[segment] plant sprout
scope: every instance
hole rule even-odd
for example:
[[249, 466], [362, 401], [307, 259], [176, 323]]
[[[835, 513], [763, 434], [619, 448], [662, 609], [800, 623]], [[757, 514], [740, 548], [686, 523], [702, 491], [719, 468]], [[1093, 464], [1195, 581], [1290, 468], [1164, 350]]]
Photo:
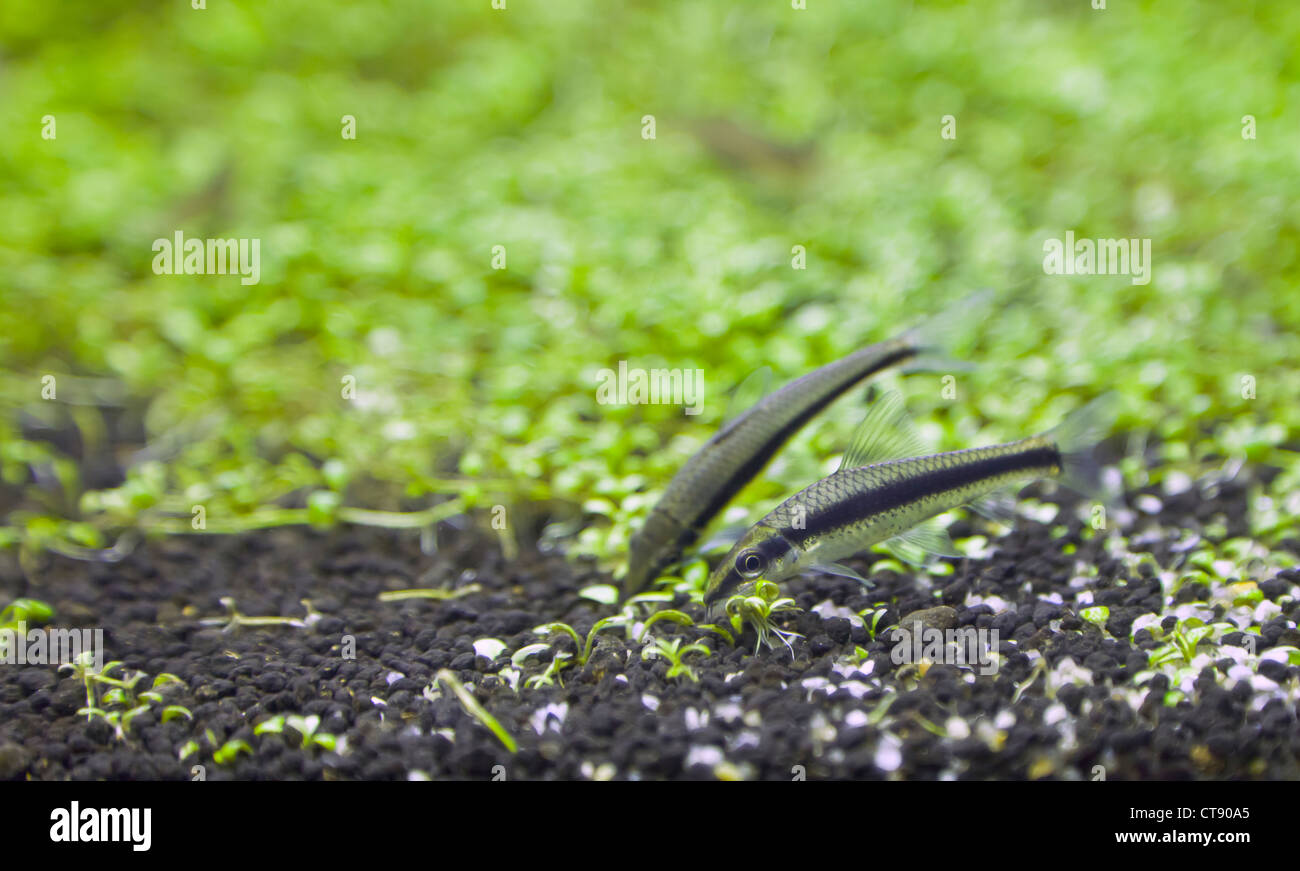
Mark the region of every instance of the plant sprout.
[[93, 651], [83, 651], [71, 662], [59, 666], [59, 671], [67, 670], [72, 672], [78, 680], [82, 681], [85, 689], [86, 703], [83, 709], [77, 713], [87, 712], [87, 723], [91, 718], [91, 712], [99, 710], [96, 704], [94, 686], [94, 678], [100, 670], [95, 663], [95, 657]]
[[[563, 652], [557, 652], [542, 674], [531, 676], [525, 679], [525, 687], [534, 689], [553, 685], [558, 679], [559, 672], [568, 666], [568, 661], [572, 658], [570, 654]], [[561, 679], [559, 685], [563, 685]]]
[[166, 723], [179, 716], [183, 716], [188, 720], [192, 720], [193, 716], [189, 709], [180, 705], [170, 705], [163, 708], [161, 715], [161, 722]]
[[[1217, 635], [1237, 629], [1232, 624], [1222, 623], [1207, 625], [1199, 618], [1188, 618], [1179, 621], [1169, 636], [1169, 640], [1164, 644], [1150, 651], [1148, 655], [1148, 668], [1156, 668], [1165, 664], [1181, 660], [1189, 665], [1193, 659], [1200, 644], [1213, 640]], [[1151, 627], [1154, 635], [1158, 627]]]
[[0, 612], [0, 631], [5, 630], [17, 631], [20, 623], [31, 625], [45, 623], [53, 617], [54, 611], [50, 605], [42, 601], [30, 598], [19, 598], [14, 600]]
[[276, 715], [254, 727], [254, 735], [271, 734], [283, 734], [285, 727], [295, 730], [301, 737], [301, 749], [309, 749], [313, 744], [333, 753], [336, 749], [339, 739], [334, 735], [318, 731], [320, 720], [319, 715]]
[[666, 609], [653, 613], [644, 623], [638, 641], [643, 643], [648, 634], [649, 629], [657, 622], [666, 620], [683, 626], [692, 627], [696, 625], [693, 619], [681, 611], [670, 609]]
[[1110, 616], [1110, 611], [1108, 607], [1104, 606], [1092, 606], [1078, 611], [1078, 617], [1083, 620], [1095, 626], [1104, 632], [1105, 628]]
[[434, 685], [425, 690], [426, 698], [435, 698], [434, 689], [437, 683], [442, 682], [450, 688], [466, 711], [490, 730], [510, 753], [516, 753], [518, 749], [517, 742], [501, 725], [478, 701], [464, 684], [449, 669], [441, 669], [435, 674]]
[[175, 685], [185, 686], [184, 682], [174, 674], [168, 673], [163, 673], [154, 678], [151, 689], [140, 693], [139, 698], [153, 702], [162, 703], [164, 699], [163, 694], [159, 691]]
[[[274, 616], [251, 617], [243, 614], [237, 609], [234, 598], [227, 596], [220, 598], [220, 603], [227, 609], [227, 616], [223, 618], [206, 618], [199, 621], [199, 625], [210, 626], [223, 626], [223, 632], [228, 633], [245, 626], [253, 627], [282, 625], [297, 628], [303, 628], [308, 624], [305, 620], [293, 618]], [[308, 617], [312, 616], [313, 612], [308, 605]]]
[[253, 749], [244, 739], [231, 739], [214, 752], [213, 761], [219, 765], [225, 765], [233, 762], [241, 752], [253, 755]]
[[872, 609], [865, 609], [859, 612], [859, 614], [869, 635], [870, 640], [874, 641], [878, 630], [878, 625], [881, 619], [887, 614], [887, 607], [879, 607]]
[[404, 601], [413, 599], [450, 600], [477, 593], [482, 592], [481, 584], [471, 583], [459, 588], [452, 589], [444, 588], [415, 588], [383, 592], [378, 595], [378, 600], [384, 602]]
[[757, 636], [756, 655], [763, 646], [773, 647], [772, 636], [779, 638], [787, 647], [793, 659], [794, 653], [790, 639], [803, 636], [797, 633], [777, 627], [772, 619], [775, 614], [800, 610], [791, 598], [780, 597], [777, 584], [761, 580], [755, 583], [753, 594], [733, 596], [726, 601], [724, 609], [737, 636], [741, 634], [746, 623], [754, 628]]
[[712, 652], [703, 642], [696, 642], [683, 646], [682, 638], [656, 638], [653, 645], [642, 650], [642, 660], [659, 657], [669, 660], [670, 666], [665, 676], [669, 679], [684, 676], [697, 683], [698, 677], [693, 667], [683, 662], [684, 657], [690, 653], [699, 653], [706, 656]]
[[[118, 740], [124, 740], [130, 730], [131, 722], [143, 712], [150, 710], [150, 704], [163, 702], [163, 697], [155, 688], [184, 683], [177, 677], [167, 673], [161, 674], [152, 681], [155, 689], [137, 694], [134, 688], [147, 676], [144, 672], [125, 670], [121, 661], [112, 661], [101, 667], [96, 666], [93, 651], [84, 651], [72, 662], [60, 666], [59, 671], [69, 670], [85, 685], [86, 703], [77, 713], [86, 715], [88, 724], [97, 716], [112, 726]], [[192, 720], [192, 713], [181, 705], [170, 705], [163, 708], [161, 719], [164, 724], [179, 715]], [[99, 686], [110, 687], [101, 695], [96, 691]], [[122, 669], [121, 677], [112, 677], [110, 673]], [[127, 710], [108, 710], [113, 704]]]
[[[533, 629], [533, 633], [544, 636], [554, 636], [560, 633], [569, 636], [574, 643], [577, 654], [577, 665], [584, 666], [590, 657], [597, 634], [606, 629], [624, 625], [629, 618], [624, 614], [620, 614], [602, 618], [594, 623], [583, 642], [577, 632], [568, 623], [556, 622], [539, 625]], [[517, 667], [522, 661], [520, 654], [527, 650], [534, 654], [539, 649], [545, 649], [545, 645], [529, 645], [516, 653], [513, 662]], [[563, 655], [567, 658], [568, 654], [556, 654]]]

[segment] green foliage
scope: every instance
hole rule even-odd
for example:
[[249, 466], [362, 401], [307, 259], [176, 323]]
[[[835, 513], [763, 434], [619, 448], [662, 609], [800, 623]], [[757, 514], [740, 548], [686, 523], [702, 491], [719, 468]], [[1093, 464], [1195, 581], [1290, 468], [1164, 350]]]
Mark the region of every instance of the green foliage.
[[1081, 609], [1078, 613], [1079, 618], [1091, 624], [1105, 632], [1105, 627], [1110, 615], [1110, 609], [1105, 606], [1094, 606]]
[[442, 669], [437, 672], [432, 686], [426, 690], [426, 696], [433, 697], [437, 684], [441, 683], [449, 687], [467, 713], [489, 729], [510, 753], [516, 753], [519, 745], [494, 716], [490, 714], [474, 696], [470, 690], [449, 669]]
[[179, 678], [169, 673], [160, 674], [154, 679], [150, 690], [137, 693], [135, 688], [148, 676], [143, 672], [126, 669], [121, 661], [111, 661], [101, 666], [96, 664], [94, 651], [84, 651], [72, 662], [59, 666], [59, 672], [68, 671], [84, 684], [86, 703], [77, 713], [86, 715], [88, 724], [97, 717], [110, 724], [117, 740], [125, 740], [129, 735], [132, 721], [140, 714], [150, 710], [153, 704], [162, 705], [161, 720], [165, 723], [179, 715], [192, 720], [192, 713], [181, 705], [165, 705], [163, 694], [169, 684], [184, 684]]
[[19, 598], [12, 601], [0, 611], [0, 630], [18, 631], [20, 622], [30, 628], [47, 622], [53, 617], [54, 613], [53, 607], [42, 601], [30, 598]]
[[[243, 627], [287, 626], [294, 628], [304, 628], [308, 623], [303, 619], [274, 616], [261, 616], [257, 617], [245, 615], [239, 611], [233, 598], [228, 596], [219, 600], [228, 613], [225, 618], [206, 618], [199, 621], [200, 626], [223, 626], [223, 632], [234, 632]], [[310, 617], [317, 613], [312, 609], [309, 600], [302, 600]]]
[[[1227, 623], [1207, 624], [1196, 617], [1180, 620], [1169, 634], [1167, 642], [1148, 652], [1148, 668], [1155, 668], [1173, 662], [1191, 663], [1200, 645], [1211, 643], [1225, 632], [1234, 631], [1236, 627]], [[1157, 637], [1163, 637], [1156, 627], [1152, 627]]]
[[[410, 0], [323, 17], [311, 1], [161, 7], [146, 17], [122, 0], [60, 18], [47, 0], [8, 0], [0, 8], [6, 77], [0, 164], [23, 168], [0, 185], [0, 321], [24, 325], [0, 334], [0, 480], [21, 490], [21, 505], [0, 523], [0, 547], [15, 547], [30, 578], [48, 550], [94, 560], [121, 558], [124, 531], [225, 532], [291, 523], [426, 528], [444, 517], [546, 499], [581, 513], [569, 543], [615, 566], [661, 487], [721, 422], [725, 392], [763, 364], [782, 382], [890, 334], [984, 286], [1017, 293], [956, 349], [979, 366], [957, 377], [958, 401], [941, 399], [937, 374], [906, 379], [909, 408], [945, 449], [1019, 436], [1048, 427], [1102, 385], [1122, 393], [1120, 428], [1149, 434], [1166, 464], [1191, 470], [1220, 455], [1286, 466], [1276, 448], [1300, 430], [1300, 222], [1300, 177], [1288, 120], [1291, 48], [1300, 38], [1300, 7], [1279, 2], [1260, 9], [1203, 0], [1096, 14], [1084, 4], [831, 4], [817, 13], [712, 0], [650, 4], [515, 4], [503, 15], [482, 4], [443, 4], [431, 30], [426, 5]], [[141, 426], [149, 447], [119, 487], [89, 491], [69, 456], [21, 434], [20, 414], [51, 429], [75, 427], [90, 456], [112, 450], [103, 408]], [[172, 233], [262, 240], [262, 283], [244, 286], [237, 276], [155, 276], [151, 242]], [[1153, 280], [1044, 275], [1042, 242], [1070, 231], [1087, 238], [1152, 238]], [[704, 370], [705, 410], [598, 404], [595, 373], [618, 363]], [[804, 434], [740, 502], [758, 512], [806, 483], [846, 441], [856, 411], [848, 401]], [[1254, 521], [1262, 539], [1279, 539], [1300, 520], [1295, 470], [1275, 479]], [[809, 143], [807, 163], [773, 157], [773, 144]], [[37, 121], [54, 114], [58, 138], [41, 139]], [[357, 117], [356, 140], [340, 137], [341, 114]], [[658, 136], [642, 140], [640, 118], [653, 112]], [[957, 139], [939, 136], [944, 114], [957, 117]], [[1257, 117], [1258, 138], [1241, 138], [1244, 113]], [[792, 246], [806, 247], [807, 269], [791, 269]], [[43, 376], [57, 378], [57, 400], [42, 399]], [[506, 250], [506, 269], [491, 268], [494, 245]]]
[[683, 645], [682, 638], [654, 638], [652, 644], [642, 649], [642, 659], [645, 660], [658, 657], [666, 659], [670, 664], [665, 677], [670, 680], [679, 677], [685, 677], [694, 682], [698, 682], [698, 675], [692, 667], [683, 661], [688, 654], [697, 653], [706, 656], [711, 652], [706, 644], [698, 642]]
[[240, 753], [253, 754], [253, 748], [244, 739], [230, 739], [213, 753], [213, 761], [219, 765], [228, 765], [234, 762]]
[[300, 735], [300, 747], [305, 750], [315, 746], [331, 752], [337, 749], [340, 740], [334, 735], [319, 731], [320, 719], [319, 715], [275, 715], [254, 727], [254, 735], [273, 734], [282, 735], [287, 727]]
[[726, 600], [724, 609], [737, 638], [741, 635], [746, 624], [754, 628], [757, 638], [755, 653], [765, 646], [774, 647], [772, 640], [773, 636], [780, 639], [788, 648], [793, 659], [793, 648], [789, 639], [801, 636], [797, 633], [782, 629], [776, 625], [773, 618], [779, 613], [799, 611], [792, 598], [780, 597], [779, 586], [770, 582], [761, 580], [755, 583], [753, 594], [733, 596]]
[[877, 633], [880, 621], [887, 613], [887, 607], [878, 607], [860, 611], [859, 615], [863, 620], [870, 639], [874, 641]]

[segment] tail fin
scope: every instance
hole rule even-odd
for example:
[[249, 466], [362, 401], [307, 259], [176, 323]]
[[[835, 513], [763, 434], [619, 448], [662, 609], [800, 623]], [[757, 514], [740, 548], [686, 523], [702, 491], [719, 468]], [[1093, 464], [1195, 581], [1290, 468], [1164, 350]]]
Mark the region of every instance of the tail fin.
[[947, 372], [967, 370], [973, 368], [970, 364], [953, 360], [950, 356], [950, 348], [954, 340], [969, 332], [972, 324], [977, 324], [986, 318], [994, 295], [990, 288], [973, 293], [947, 309], [932, 316], [907, 332], [905, 336], [917, 349], [917, 355], [902, 368], [903, 373], [943, 371]]
[[1071, 413], [1055, 427], [1044, 434], [1061, 451], [1062, 469], [1059, 479], [1063, 485], [1081, 494], [1105, 503], [1113, 501], [1114, 494], [1107, 492], [1100, 475], [1100, 469], [1092, 455], [1094, 447], [1109, 434], [1114, 424], [1118, 402], [1117, 394], [1110, 392], [1098, 397]]

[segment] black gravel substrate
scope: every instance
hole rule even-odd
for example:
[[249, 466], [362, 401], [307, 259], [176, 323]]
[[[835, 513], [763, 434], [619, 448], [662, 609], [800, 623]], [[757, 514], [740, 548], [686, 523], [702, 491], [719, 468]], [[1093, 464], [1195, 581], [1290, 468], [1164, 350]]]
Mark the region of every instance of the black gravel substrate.
[[[687, 658], [700, 678], [667, 677], [668, 662], [641, 658], [642, 646], [618, 629], [601, 632], [589, 662], [559, 672], [563, 685], [526, 686], [547, 664], [531, 657], [510, 686], [511, 653], [542, 639], [532, 629], [562, 619], [582, 634], [616, 609], [579, 597], [579, 591], [610, 576], [553, 554], [527, 554], [507, 563], [489, 534], [443, 527], [438, 553], [424, 554], [415, 534], [348, 528], [330, 532], [293, 528], [232, 537], [186, 537], [151, 542], [117, 565], [54, 558], [27, 594], [55, 606], [54, 626], [103, 627], [107, 657], [150, 676], [172, 672], [183, 682], [160, 689], [167, 704], [185, 705], [194, 717], [160, 722], [158, 704], [136, 717], [124, 733], [79, 714], [86, 692], [76, 676], [49, 666], [0, 666], [0, 779], [255, 779], [859, 779], [1294, 779], [1300, 776], [1299, 667], [1274, 660], [1256, 661], [1248, 677], [1228, 648], [1246, 643], [1241, 633], [1225, 635], [1182, 699], [1170, 699], [1168, 675], [1140, 676], [1157, 641], [1145, 630], [1129, 635], [1134, 619], [1199, 603], [1221, 616], [1210, 585], [1191, 584], [1166, 597], [1156, 572], [1084, 533], [1083, 514], [1067, 504], [1050, 524], [1023, 517], [983, 558], [955, 561], [952, 575], [929, 578], [880, 570], [870, 591], [845, 578], [815, 575], [790, 583], [786, 591], [804, 609], [782, 623], [805, 637], [755, 655], [752, 630], [733, 648], [711, 633], [658, 622], [651, 632], [707, 642], [712, 654]], [[1127, 551], [1149, 551], [1160, 569], [1177, 567], [1187, 536], [1202, 535], [1208, 522], [1226, 523], [1229, 537], [1245, 534], [1247, 483], [1244, 475], [1171, 494], [1155, 488], [1129, 495], [1116, 524]], [[878, 603], [888, 605], [881, 628], [924, 608], [930, 621], [998, 630], [1005, 661], [994, 675], [952, 665], [895, 665], [887, 632], [872, 642], [860, 621], [846, 617]], [[1259, 579], [1258, 588], [1279, 608], [1257, 638], [1258, 653], [1299, 640], [1300, 572], [1288, 569]], [[316, 715], [337, 746], [303, 749], [295, 733], [254, 735], [254, 726], [277, 714]], [[304, 598], [320, 613], [305, 625], [225, 630], [198, 621], [223, 616], [222, 597], [232, 597], [243, 615], [305, 617]], [[514, 755], [434, 676], [441, 668], [453, 671], [519, 744]], [[483, 589], [453, 600], [381, 602], [384, 590], [473, 584]], [[1076, 614], [1080, 591], [1111, 610], [1105, 633]], [[252, 748], [218, 764], [213, 751], [235, 738]], [[506, 647], [492, 661], [474, 651], [479, 639], [499, 639]], [[984, 528], [977, 518], [957, 521], [957, 536]], [[1097, 576], [1079, 580], [1079, 562], [1097, 567]], [[571, 640], [559, 638], [551, 649], [574, 652]], [[873, 557], [853, 563], [866, 574]], [[1032, 488], [1045, 505], [1056, 497]]]

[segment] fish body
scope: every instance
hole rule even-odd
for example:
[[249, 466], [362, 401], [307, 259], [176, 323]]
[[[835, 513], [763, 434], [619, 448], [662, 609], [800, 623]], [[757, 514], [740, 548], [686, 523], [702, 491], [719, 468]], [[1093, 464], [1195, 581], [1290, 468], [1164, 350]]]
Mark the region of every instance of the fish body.
[[640, 591], [691, 546], [729, 501], [763, 470], [780, 448], [816, 415], [856, 385], [890, 367], [905, 365], [934, 368], [942, 357], [953, 332], [968, 326], [975, 309], [984, 307], [990, 295], [982, 291], [901, 336], [862, 349], [799, 378], [767, 396], [725, 424], [674, 476], [640, 530], [630, 539], [628, 568], [622, 579], [624, 597]]
[[[852, 450], [841, 469], [787, 499], [751, 528], [711, 574], [704, 599], [711, 606], [732, 595], [746, 593], [759, 578], [777, 583], [815, 567], [851, 574], [834, 563], [880, 542], [891, 542], [916, 554], [954, 554], [946, 534], [925, 523], [948, 510], [976, 503], [1010, 485], [1043, 478], [1058, 478], [1079, 491], [1096, 491], [1087, 450], [1096, 439], [1104, 411], [1100, 403], [1085, 407], [1048, 433], [999, 445], [856, 465]], [[894, 404], [865, 421], [857, 456], [910, 444], [914, 439]]]
[[925, 348], [915, 337], [901, 337], [862, 349], [804, 376], [765, 397], [753, 407], [724, 425], [675, 475], [640, 530], [631, 538], [629, 568], [623, 579], [624, 596], [638, 592], [698, 539], [711, 520], [768, 464], [777, 451], [813, 417], [854, 386], [877, 373], [916, 358]]

